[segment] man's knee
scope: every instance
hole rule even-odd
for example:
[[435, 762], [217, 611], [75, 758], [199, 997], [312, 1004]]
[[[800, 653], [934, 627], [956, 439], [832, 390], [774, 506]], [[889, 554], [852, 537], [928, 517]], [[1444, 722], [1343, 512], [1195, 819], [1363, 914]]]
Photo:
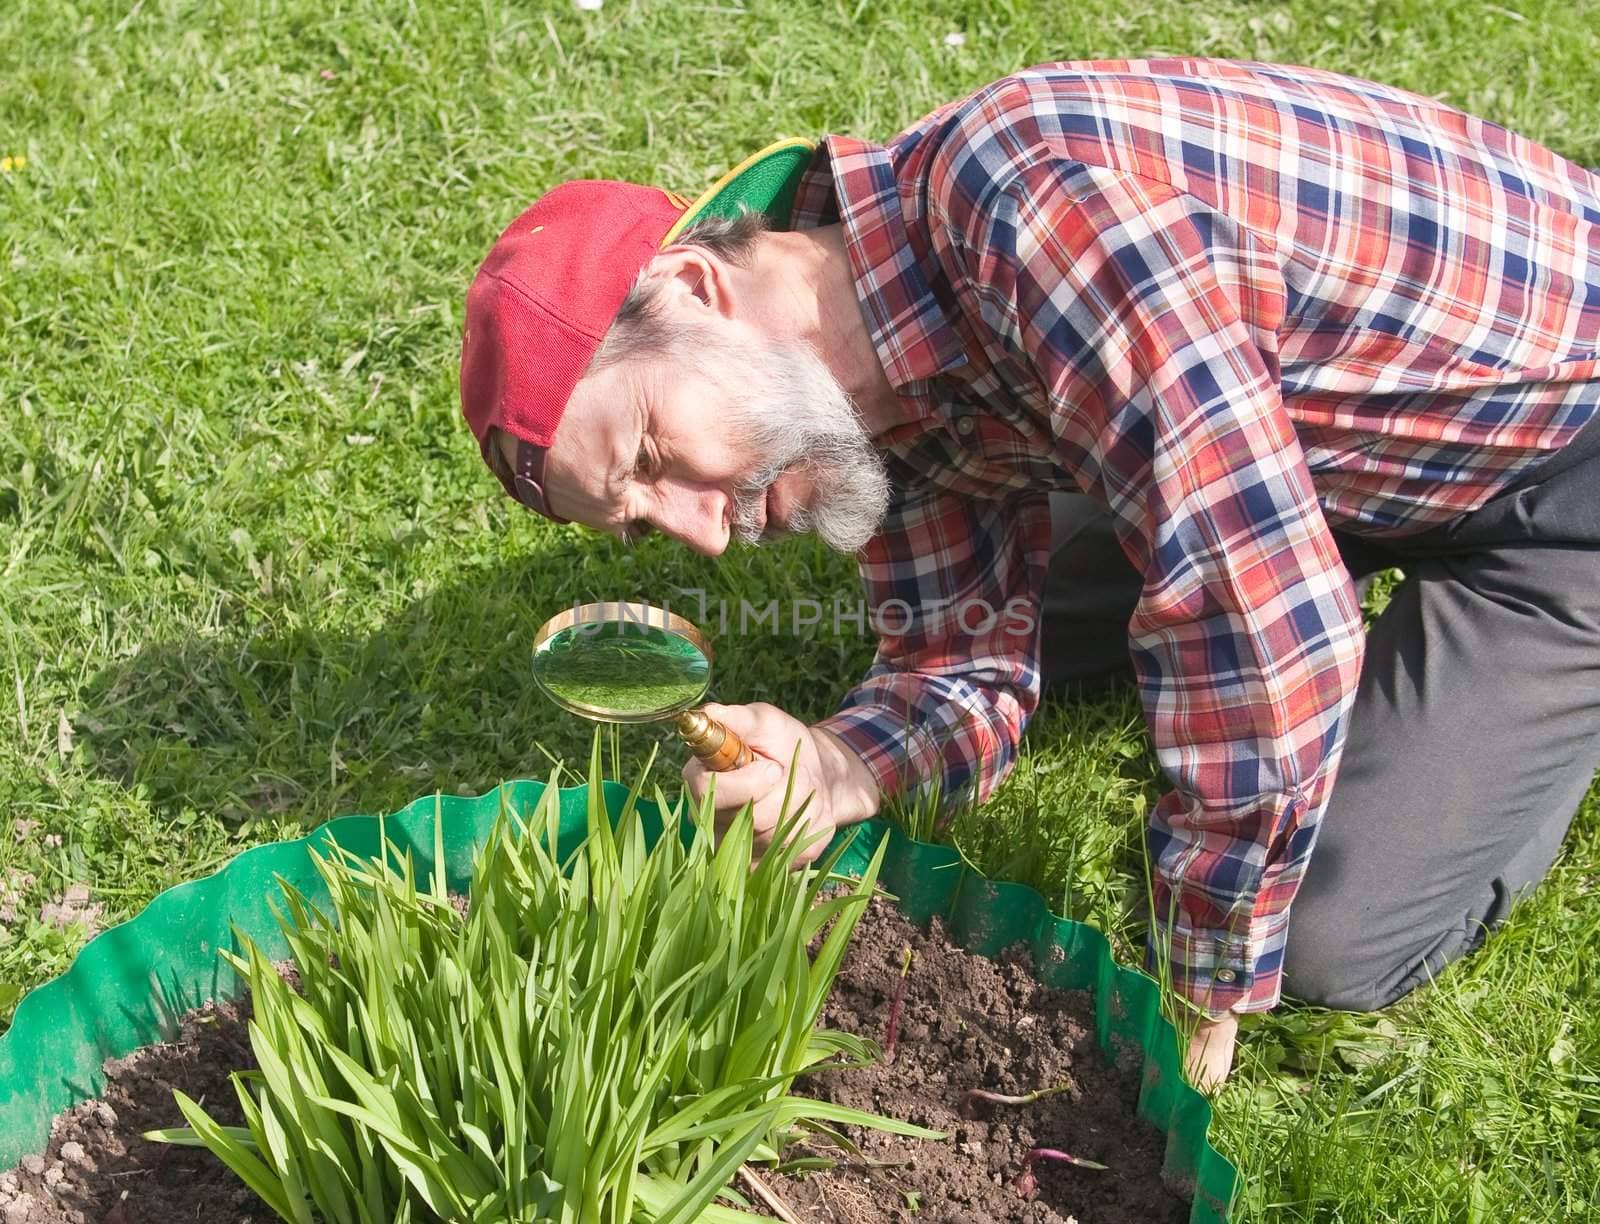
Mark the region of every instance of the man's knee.
[[1336, 1010], [1355, 1012], [1378, 1012], [1431, 980], [1451, 962], [1478, 946], [1487, 932], [1482, 920], [1454, 913], [1385, 930], [1362, 922], [1362, 915], [1350, 909], [1327, 905], [1306, 907], [1305, 914], [1298, 905], [1292, 915], [1284, 962], [1284, 994], [1291, 999]]
[[1347, 923], [1320, 923], [1309, 916], [1304, 922], [1296, 912], [1292, 917], [1284, 959], [1284, 995], [1295, 1000], [1337, 1010], [1363, 1012], [1376, 1010], [1387, 1003], [1377, 996], [1376, 980], [1382, 971], [1369, 949], [1361, 947], [1359, 934]]

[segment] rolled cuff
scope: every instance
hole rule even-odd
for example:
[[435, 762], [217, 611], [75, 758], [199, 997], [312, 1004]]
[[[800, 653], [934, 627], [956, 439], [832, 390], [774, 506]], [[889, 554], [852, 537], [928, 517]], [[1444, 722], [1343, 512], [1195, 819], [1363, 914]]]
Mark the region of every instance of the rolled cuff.
[[843, 709], [817, 722], [815, 727], [830, 733], [858, 755], [871, 773], [883, 799], [901, 793], [910, 781], [929, 779], [943, 774], [945, 766], [943, 756], [930, 736], [907, 722], [905, 714], [880, 705], [866, 704]]
[[1254, 916], [1245, 931], [1194, 929], [1183, 923], [1156, 922], [1151, 929], [1145, 968], [1155, 976], [1163, 978], [1163, 961], [1174, 992], [1213, 1019], [1231, 1013], [1267, 1011], [1276, 1006], [1281, 996], [1283, 953], [1290, 918], [1287, 908], [1276, 913]]

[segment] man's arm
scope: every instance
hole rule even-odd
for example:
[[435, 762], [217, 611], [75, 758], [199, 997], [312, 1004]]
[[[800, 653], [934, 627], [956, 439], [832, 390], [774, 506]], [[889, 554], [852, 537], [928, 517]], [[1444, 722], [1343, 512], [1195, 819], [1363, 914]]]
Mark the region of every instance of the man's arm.
[[1152, 812], [1149, 831], [1155, 904], [1152, 958], [1167, 958], [1176, 988], [1211, 1015], [1275, 1005], [1289, 914], [1334, 777], [1359, 673], [1363, 642], [1358, 607], [1320, 508], [1277, 382], [1276, 330], [1285, 309], [1285, 290], [1272, 252], [1259, 249], [1225, 217], [1165, 184], [1053, 157], [1046, 151], [980, 207], [962, 200], [956, 172], [938, 211], [969, 262], [986, 321], [1035, 368], [1049, 396], [1062, 463], [1095, 473], [1126, 550], [1146, 579], [1129, 631], [1147, 719], [1162, 766], [1175, 787]]
[[897, 494], [883, 528], [864, 551], [860, 563], [868, 610], [880, 631], [878, 652], [864, 680], [848, 693], [837, 713], [816, 724], [863, 763], [883, 797], [936, 782], [947, 800], [963, 794], [986, 798], [1010, 770], [1022, 732], [1039, 699], [1037, 608], [1048, 558], [1050, 527], [1046, 495], [1032, 494], [985, 502], [923, 486]]
[[[699, 798], [714, 784], [719, 819], [731, 818], [746, 802], [753, 803], [758, 849], [764, 847], [783, 814], [783, 796], [792, 784], [796, 799], [807, 799], [806, 837], [875, 815], [883, 797], [934, 784], [947, 801], [966, 793], [988, 796], [1008, 771], [1024, 726], [1038, 702], [1037, 608], [1048, 556], [1050, 529], [1047, 497], [1038, 493], [985, 502], [921, 486], [909, 493], [897, 491], [882, 529], [862, 553], [861, 570], [867, 599], [862, 628], [882, 627], [877, 655], [865, 679], [847, 694], [838, 712], [809, 727], [770, 704], [706, 707], [756, 751], [755, 763], [714, 777], [693, 759], [683, 769], [690, 793]], [[821, 839], [803, 857], [821, 852]]]

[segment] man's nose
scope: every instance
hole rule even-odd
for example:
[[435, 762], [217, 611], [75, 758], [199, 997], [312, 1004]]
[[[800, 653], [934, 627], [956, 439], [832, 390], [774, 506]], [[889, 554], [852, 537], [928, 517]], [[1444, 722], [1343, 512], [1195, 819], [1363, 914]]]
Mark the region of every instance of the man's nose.
[[703, 555], [716, 556], [725, 551], [730, 538], [731, 503], [724, 491], [708, 486], [671, 487], [659, 501], [651, 523], [657, 530]]

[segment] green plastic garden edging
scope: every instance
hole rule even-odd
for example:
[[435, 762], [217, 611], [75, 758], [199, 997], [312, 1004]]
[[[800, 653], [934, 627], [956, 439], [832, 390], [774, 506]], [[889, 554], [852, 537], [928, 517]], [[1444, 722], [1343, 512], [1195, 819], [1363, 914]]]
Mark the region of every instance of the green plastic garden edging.
[[[235, 946], [234, 928], [254, 940], [274, 959], [289, 955], [268, 902], [280, 897], [276, 876], [289, 881], [319, 905], [328, 902], [307, 850], [334, 843], [364, 857], [377, 856], [383, 837], [413, 855], [421, 879], [432, 878], [435, 818], [444, 821], [445, 868], [450, 888], [465, 890], [475, 856], [505, 799], [517, 812], [532, 812], [547, 784], [515, 780], [478, 797], [427, 796], [388, 817], [350, 816], [331, 821], [304, 838], [247, 849], [211, 876], [165, 890], [136, 918], [99, 934], [79, 953], [65, 974], [25, 996], [0, 1044], [0, 1169], [44, 1148], [54, 1115], [103, 1091], [102, 1062], [172, 1036], [178, 1016], [210, 1000], [236, 995], [240, 984], [217, 950]], [[1181, 1078], [1174, 1029], [1161, 1013], [1158, 984], [1141, 972], [1114, 964], [1106, 938], [1091, 927], [1052, 915], [1038, 891], [1017, 884], [988, 881], [967, 868], [950, 848], [912, 841], [880, 820], [859, 827], [840, 869], [858, 875], [884, 836], [892, 838], [880, 879], [912, 921], [922, 924], [939, 914], [962, 946], [988, 956], [1022, 940], [1030, 947], [1040, 980], [1051, 987], [1093, 991], [1100, 1044], [1109, 1057], [1142, 1055], [1142, 1082], [1137, 1111], [1167, 1134], [1164, 1173], [1194, 1195], [1190, 1224], [1225, 1224], [1237, 1186], [1237, 1170], [1209, 1144], [1210, 1104]], [[561, 789], [563, 855], [579, 843], [586, 824], [587, 786]], [[619, 784], [605, 783], [607, 804], [615, 819], [628, 793]], [[640, 803], [647, 825], [659, 829], [657, 808]]]

